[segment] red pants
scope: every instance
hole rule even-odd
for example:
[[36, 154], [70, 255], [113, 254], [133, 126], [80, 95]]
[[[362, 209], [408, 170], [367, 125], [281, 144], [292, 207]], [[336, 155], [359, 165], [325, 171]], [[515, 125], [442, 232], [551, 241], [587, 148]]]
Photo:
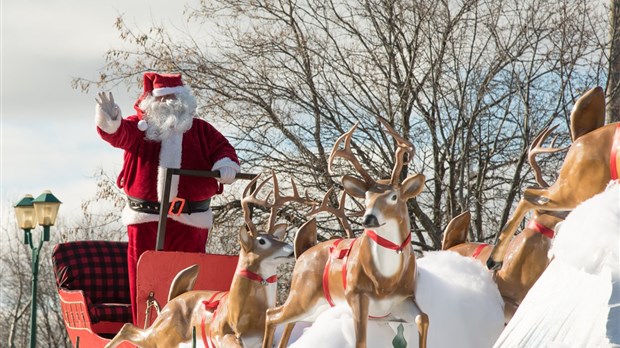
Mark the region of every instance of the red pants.
[[[149, 222], [135, 225], [128, 225], [128, 269], [133, 321], [134, 325], [141, 326], [137, 321], [137, 307], [136, 300], [137, 292], [136, 285], [137, 263], [141, 254], [148, 250], [155, 250], [157, 237], [158, 222]], [[194, 227], [187, 225], [168, 219], [164, 244], [164, 251], [179, 251], [205, 253], [207, 239], [208, 233], [208, 229]]]

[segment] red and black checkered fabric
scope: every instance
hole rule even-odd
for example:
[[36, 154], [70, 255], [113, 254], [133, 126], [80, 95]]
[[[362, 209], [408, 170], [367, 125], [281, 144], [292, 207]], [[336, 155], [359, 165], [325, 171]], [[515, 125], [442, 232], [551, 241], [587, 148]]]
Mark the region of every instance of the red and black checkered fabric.
[[127, 242], [99, 241], [76, 241], [56, 245], [53, 252], [52, 257], [57, 286], [67, 290], [82, 290], [87, 298], [87, 305], [93, 323], [101, 321], [132, 322], [129, 288], [127, 257]]

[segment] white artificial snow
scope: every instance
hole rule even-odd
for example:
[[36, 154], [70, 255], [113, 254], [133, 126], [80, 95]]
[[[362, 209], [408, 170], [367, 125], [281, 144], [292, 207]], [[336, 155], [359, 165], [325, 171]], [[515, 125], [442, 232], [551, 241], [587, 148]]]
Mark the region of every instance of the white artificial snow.
[[496, 347], [566, 347], [574, 348], [589, 347], [620, 347], [620, 183], [611, 183], [604, 192], [593, 197], [577, 207], [560, 227], [550, 252], [554, 259], [529, 292], [496, 344]]

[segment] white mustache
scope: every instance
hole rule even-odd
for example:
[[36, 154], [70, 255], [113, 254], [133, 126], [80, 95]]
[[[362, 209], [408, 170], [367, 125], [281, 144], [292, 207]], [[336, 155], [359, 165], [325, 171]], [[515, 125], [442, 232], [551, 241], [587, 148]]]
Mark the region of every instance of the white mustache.
[[147, 138], [153, 140], [159, 140], [167, 138], [173, 132], [184, 132], [191, 127], [192, 119], [192, 115], [189, 114], [187, 107], [177, 100], [168, 100], [164, 102], [154, 102], [146, 111], [146, 116], [145, 118], [149, 125], [146, 134]]

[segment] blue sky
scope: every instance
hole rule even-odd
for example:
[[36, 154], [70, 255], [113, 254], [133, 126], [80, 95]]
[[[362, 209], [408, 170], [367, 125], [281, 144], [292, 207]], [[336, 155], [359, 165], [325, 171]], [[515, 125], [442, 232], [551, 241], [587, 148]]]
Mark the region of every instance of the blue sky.
[[[6, 222], [13, 204], [28, 192], [35, 196], [49, 188], [63, 203], [59, 214], [64, 218], [70, 219], [79, 215], [79, 203], [95, 194], [96, 184], [92, 176], [99, 167], [115, 175], [122, 164], [122, 152], [99, 139], [94, 126], [94, 110], [96, 90], [85, 93], [72, 89], [70, 83], [73, 77], [96, 78], [104, 63], [104, 55], [107, 49], [123, 45], [113, 24], [118, 14], [123, 14], [126, 22], [132, 27], [146, 29], [152, 22], [182, 27], [184, 20], [182, 2], [156, 0], [144, 1], [108, 0], [104, 1], [76, 0], [47, 0], [9, 1], [3, 0], [0, 5], [2, 14], [0, 127], [1, 131], [0, 179], [1, 183], [2, 224]], [[140, 91], [136, 85], [127, 93], [124, 85], [112, 91], [125, 116], [131, 113], [133, 104]]]

